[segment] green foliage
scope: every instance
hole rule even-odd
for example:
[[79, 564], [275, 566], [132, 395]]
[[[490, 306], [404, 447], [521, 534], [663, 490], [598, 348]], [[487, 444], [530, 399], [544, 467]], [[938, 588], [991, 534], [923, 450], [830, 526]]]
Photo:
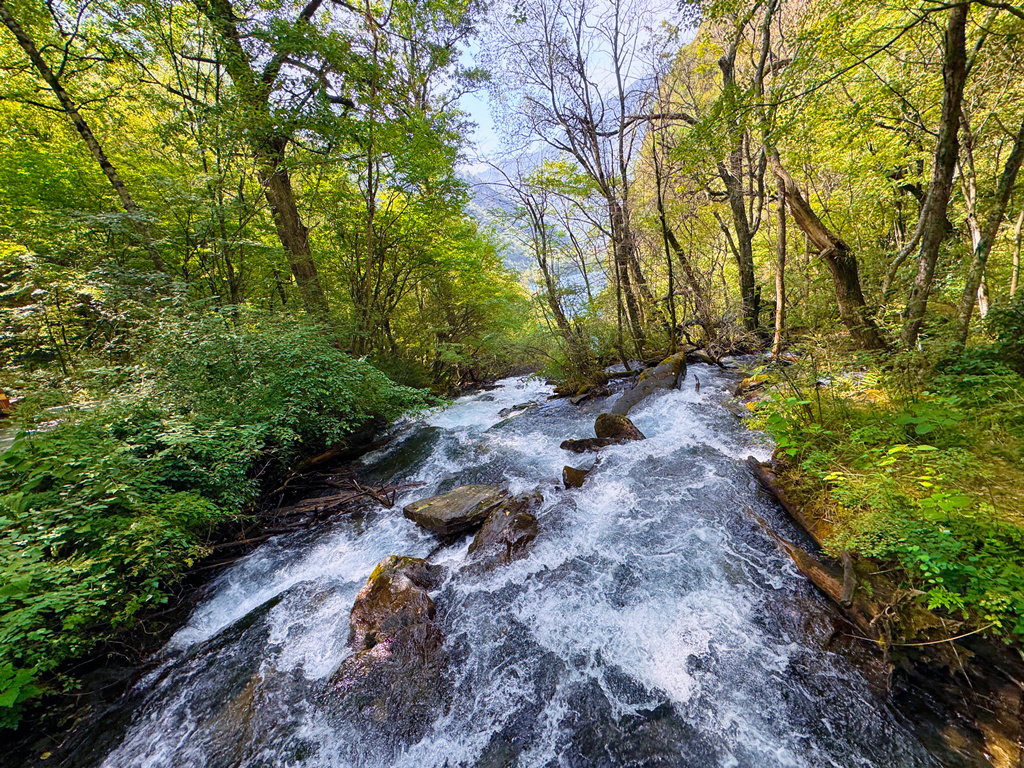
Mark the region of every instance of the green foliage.
[[959, 358], [946, 359], [919, 376], [929, 382], [929, 389], [908, 389], [895, 383], [893, 373], [878, 369], [850, 370], [848, 361], [824, 361], [846, 371], [826, 378], [818, 377], [819, 361], [808, 361], [775, 376], [778, 381], [770, 395], [758, 405], [754, 423], [771, 432], [815, 500], [814, 504], [835, 526], [827, 544], [836, 553], [845, 549], [900, 564], [910, 587], [919, 590], [928, 607], [949, 611], [1009, 636], [1024, 637], [1024, 518], [1020, 513], [1024, 483], [1024, 380], [999, 362], [990, 350], [974, 350]]
[[242, 512], [258, 491], [254, 469], [271, 461], [287, 465], [303, 451], [322, 449], [374, 419], [390, 419], [425, 402], [417, 392], [395, 385], [374, 368], [339, 352], [323, 329], [305, 321], [240, 310], [235, 313], [164, 314], [129, 368], [95, 373], [92, 386], [113, 378], [125, 382], [115, 391], [107, 391], [99, 404], [62, 413], [58, 422], [25, 431], [0, 458], [0, 659], [0, 718], [10, 726], [22, 704], [42, 689], [64, 662], [84, 656], [112, 632], [131, 625], [141, 608], [166, 601], [166, 588], [206, 552], [205, 542], [214, 524]]

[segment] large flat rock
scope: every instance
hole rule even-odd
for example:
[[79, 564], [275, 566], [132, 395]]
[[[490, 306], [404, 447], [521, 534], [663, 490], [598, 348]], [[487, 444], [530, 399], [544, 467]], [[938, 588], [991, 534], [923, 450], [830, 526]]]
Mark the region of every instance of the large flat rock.
[[490, 485], [466, 485], [454, 489], [448, 493], [423, 499], [407, 505], [403, 511], [406, 517], [427, 529], [442, 536], [454, 535], [475, 529], [482, 525], [493, 510], [505, 500], [505, 492], [501, 487]]

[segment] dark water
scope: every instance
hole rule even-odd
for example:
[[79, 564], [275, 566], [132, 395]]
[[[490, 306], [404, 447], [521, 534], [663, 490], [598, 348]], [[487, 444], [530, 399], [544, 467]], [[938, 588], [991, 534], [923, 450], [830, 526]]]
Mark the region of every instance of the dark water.
[[[694, 392], [692, 373], [680, 390], [653, 396], [630, 414], [648, 440], [608, 449], [582, 490], [557, 491], [562, 465], [588, 466], [594, 459], [559, 450], [564, 438], [592, 436], [593, 418], [606, 404], [576, 408], [562, 401], [544, 405], [549, 389], [542, 383], [510, 379], [494, 392], [472, 396], [410, 428], [403, 440], [365, 459], [370, 478], [427, 482], [393, 508], [338, 521], [328, 530], [272, 541], [222, 575], [207, 600], [165, 649], [165, 662], [137, 688], [143, 702], [122, 742], [101, 765], [124, 766], [421, 766], [425, 767], [674, 766], [818, 766], [895, 768], [938, 765], [909, 726], [874, 697], [860, 672], [841, 656], [826, 650], [828, 608], [752, 522], [746, 507], [784, 527], [777, 511], [759, 498], [741, 459], [770, 453], [720, 405], [728, 382], [716, 371], [698, 365], [702, 392]], [[426, 556], [437, 542], [401, 516], [401, 504], [467, 482], [504, 482], [515, 492], [543, 492], [539, 534], [530, 557], [482, 576], [465, 567], [467, 540], [441, 550], [433, 560], [449, 567], [449, 576], [434, 595], [449, 657], [445, 703], [426, 714], [421, 737], [408, 744], [382, 744], [372, 726], [345, 724], [322, 694], [328, 679], [347, 655], [348, 616], [356, 593], [378, 561], [391, 554]], [[533, 398], [543, 405], [504, 422], [499, 410]]]

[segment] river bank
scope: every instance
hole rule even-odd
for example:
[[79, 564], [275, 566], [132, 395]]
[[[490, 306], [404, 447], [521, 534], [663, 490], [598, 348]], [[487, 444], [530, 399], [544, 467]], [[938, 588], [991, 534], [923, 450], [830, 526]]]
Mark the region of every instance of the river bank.
[[[949, 721], [942, 737], [950, 744], [977, 742], [981, 754], [994, 766], [1018, 766], [1024, 761], [1022, 718], [1024, 667], [1019, 625], [1014, 624], [1020, 608], [998, 594], [1013, 591], [1021, 541], [1013, 491], [1014, 419], [1000, 417], [1006, 407], [1001, 391], [1014, 400], [1014, 387], [999, 387], [984, 377], [1015, 377], [1006, 370], [937, 371], [926, 388], [918, 385], [910, 394], [887, 374], [860, 361], [814, 357], [810, 354], [751, 369], [735, 391], [740, 407], [736, 413], [756, 428], [768, 428], [779, 441], [770, 463], [752, 466], [763, 486], [814, 544], [810, 551], [790, 551], [796, 564], [849, 619], [852, 631], [871, 643], [896, 683], [928, 690]], [[970, 398], [953, 394], [975, 386], [978, 394], [989, 399], [982, 414]], [[987, 431], [993, 419], [1000, 420], [998, 429]]]

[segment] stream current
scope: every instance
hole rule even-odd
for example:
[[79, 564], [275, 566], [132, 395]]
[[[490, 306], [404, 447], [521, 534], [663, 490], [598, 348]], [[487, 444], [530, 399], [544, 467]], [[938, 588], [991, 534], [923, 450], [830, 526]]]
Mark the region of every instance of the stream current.
[[[596, 454], [575, 455], [558, 448], [565, 438], [592, 437], [595, 414], [608, 409], [611, 397], [575, 408], [564, 400], [546, 402], [551, 387], [531, 379], [508, 379], [491, 392], [472, 394], [402, 429], [396, 441], [363, 459], [365, 481], [425, 483], [399, 497], [394, 507], [336, 520], [320, 529], [271, 540], [217, 578], [189, 621], [163, 649], [159, 666], [135, 686], [136, 712], [121, 741], [100, 763], [105, 768], [414, 766], [418, 768], [599, 766], [902, 767], [939, 765], [906, 722], [874, 696], [863, 676], [845, 657], [827, 650], [829, 607], [753, 522], [750, 509], [787, 535], [797, 536], [779, 510], [760, 498], [742, 460], [750, 454], [766, 459], [772, 447], [748, 431], [721, 405], [733, 380], [707, 366], [693, 366], [681, 389], [652, 395], [629, 414], [647, 440], [606, 449], [581, 490], [559, 490], [562, 465], [591, 466]], [[449, 657], [446, 705], [425, 714], [424, 736], [409, 744], [382, 746], [367, 729], [339, 723], [319, 693], [347, 654], [349, 615], [357, 592], [377, 563], [391, 554], [427, 557], [449, 570], [434, 598]], [[466, 566], [469, 538], [437, 550], [437, 540], [402, 516], [403, 504], [468, 483], [504, 483], [515, 493], [541, 492], [538, 536], [526, 558], [481, 574]], [[541, 404], [507, 420], [499, 411], [531, 399]]]

